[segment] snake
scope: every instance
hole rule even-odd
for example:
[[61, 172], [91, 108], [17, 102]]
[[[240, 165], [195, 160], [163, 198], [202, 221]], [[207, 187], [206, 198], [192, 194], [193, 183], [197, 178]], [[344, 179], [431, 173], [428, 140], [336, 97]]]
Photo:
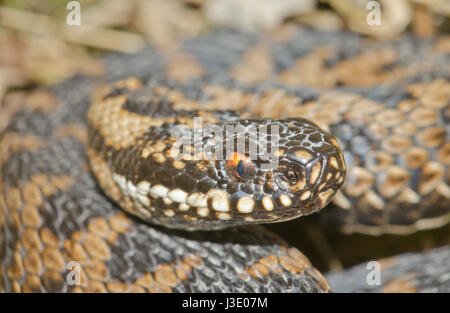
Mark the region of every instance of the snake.
[[[260, 224], [286, 221], [318, 212], [324, 221], [347, 232], [410, 234], [422, 229], [441, 227], [450, 221], [450, 128], [449, 38], [442, 36], [424, 40], [410, 34], [388, 41], [371, 40], [352, 33], [319, 31], [301, 27], [290, 27], [276, 32], [260, 35], [245, 34], [230, 30], [220, 30], [175, 44], [149, 48], [131, 55], [111, 53], [101, 57], [101, 73], [95, 76], [80, 74], [56, 85], [6, 94], [3, 105], [12, 111], [0, 138], [0, 290], [8, 292], [328, 292], [333, 290], [327, 280], [300, 251]], [[433, 267], [432, 258], [423, 258], [421, 262]]]
[[382, 274], [380, 278], [380, 284], [367, 284], [367, 264], [360, 264], [341, 272], [332, 272], [327, 275], [327, 279], [333, 287], [333, 291], [338, 292], [392, 292], [421, 292], [425, 293], [440, 292], [445, 293], [449, 291], [449, 283], [447, 261], [450, 254], [449, 248], [445, 246], [421, 253], [407, 253], [378, 260]]

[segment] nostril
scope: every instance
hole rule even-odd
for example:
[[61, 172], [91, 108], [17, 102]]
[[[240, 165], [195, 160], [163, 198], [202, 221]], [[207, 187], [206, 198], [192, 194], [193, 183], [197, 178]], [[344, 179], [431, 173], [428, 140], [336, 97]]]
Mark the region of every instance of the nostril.
[[285, 174], [285, 176], [290, 185], [293, 185], [297, 183], [298, 179], [297, 180], [297, 175], [294, 171], [290, 170]]
[[275, 181], [278, 187], [283, 190], [286, 191], [290, 191], [290, 186], [289, 182], [285, 176], [284, 173], [277, 173], [275, 176]]

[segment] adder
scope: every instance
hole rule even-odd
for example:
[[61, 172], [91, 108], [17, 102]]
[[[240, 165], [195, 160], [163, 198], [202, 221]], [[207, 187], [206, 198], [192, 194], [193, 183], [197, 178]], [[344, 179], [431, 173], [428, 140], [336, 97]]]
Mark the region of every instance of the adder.
[[[0, 291], [13, 292], [329, 292], [330, 287], [327, 281], [302, 253], [259, 224], [282, 221], [317, 212], [326, 220], [348, 232], [408, 234], [423, 229], [446, 225], [450, 217], [449, 38], [441, 37], [426, 40], [407, 35], [392, 41], [378, 42], [346, 32], [330, 33], [298, 28], [273, 34], [257, 36], [222, 30], [168, 47], [153, 47], [133, 55], [110, 54], [103, 57], [104, 73], [99, 77], [77, 76], [57, 85], [28, 91], [26, 96], [10, 93], [3, 101], [22, 105], [0, 136]], [[172, 131], [181, 125], [194, 132], [195, 117], [200, 117], [205, 125], [242, 126], [244, 143], [251, 143], [256, 132], [268, 140], [276, 137], [280, 143], [274, 151], [278, 161], [274, 168], [263, 168], [264, 160], [250, 158], [247, 149], [226, 159], [195, 155], [194, 143], [187, 149], [189, 153], [175, 157], [172, 149], [177, 141]], [[239, 140], [238, 135], [224, 136], [219, 140], [202, 131], [196, 141], [204, 146], [224, 147]], [[279, 127], [278, 135], [267, 134], [255, 129], [262, 125]]]

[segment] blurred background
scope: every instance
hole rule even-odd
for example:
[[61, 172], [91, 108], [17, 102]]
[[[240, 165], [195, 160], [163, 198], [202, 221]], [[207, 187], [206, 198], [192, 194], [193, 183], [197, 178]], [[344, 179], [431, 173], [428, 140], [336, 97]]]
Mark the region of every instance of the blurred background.
[[2, 0], [0, 4], [0, 98], [7, 88], [14, 88], [55, 83], [73, 75], [77, 72], [93, 74], [101, 70], [96, 65], [96, 57], [103, 51], [134, 52], [149, 44], [163, 45], [186, 38], [209, 32], [215, 28], [224, 26], [248, 32], [260, 32], [272, 30], [292, 24], [302, 24], [318, 29], [330, 31], [340, 31], [345, 29], [381, 39], [396, 37], [409, 30], [422, 37], [427, 37], [439, 32], [447, 32], [450, 28], [450, 0], [411, 0], [379, 1], [382, 8], [382, 24], [378, 27], [370, 27], [366, 22], [367, 11], [366, 6], [369, 1], [363, 0], [163, 0], [78, 0], [81, 10], [81, 26], [69, 26], [66, 21], [72, 9], [66, 9], [70, 1], [60, 0]]
[[[378, 0], [382, 8], [382, 22], [380, 27], [370, 27], [366, 22], [368, 0], [362, 0], [113, 0], [85, 0], [75, 1], [53, 0], [2, 0], [0, 4], [0, 131], [6, 126], [10, 117], [21, 108], [14, 97], [33, 87], [54, 84], [78, 73], [89, 75], [101, 75], [103, 69], [98, 57], [109, 51], [128, 53], [137, 51], [150, 44], [159, 46], [170, 45], [183, 39], [210, 32], [219, 27], [227, 27], [246, 32], [257, 33], [274, 31], [297, 24], [325, 31], [350, 31], [381, 40], [386, 40], [400, 36], [405, 32], [411, 32], [422, 38], [432, 37], [437, 34], [450, 33], [450, 0]], [[423, 250], [450, 242], [450, 226], [437, 230], [422, 232], [406, 237], [389, 235], [378, 237], [359, 235], [344, 236], [323, 226], [314, 226], [316, 215], [294, 223], [270, 226], [306, 254], [320, 270], [337, 269], [366, 260], [403, 252]], [[68, 25], [69, 14], [76, 9], [71, 2], [78, 3], [81, 9], [81, 26]]]

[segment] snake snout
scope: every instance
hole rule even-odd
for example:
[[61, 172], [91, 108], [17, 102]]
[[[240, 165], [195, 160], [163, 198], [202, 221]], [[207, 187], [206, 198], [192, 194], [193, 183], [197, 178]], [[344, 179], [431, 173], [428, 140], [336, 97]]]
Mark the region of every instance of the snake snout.
[[345, 179], [346, 167], [342, 151], [336, 139], [331, 135], [313, 124], [313, 128], [302, 133], [294, 135], [288, 146], [282, 150], [280, 162], [278, 167], [274, 173], [274, 180], [279, 190], [277, 194], [280, 204], [288, 209], [294, 209], [291, 214], [295, 216], [289, 218], [310, 214], [319, 210], [328, 204], [343, 184]]

